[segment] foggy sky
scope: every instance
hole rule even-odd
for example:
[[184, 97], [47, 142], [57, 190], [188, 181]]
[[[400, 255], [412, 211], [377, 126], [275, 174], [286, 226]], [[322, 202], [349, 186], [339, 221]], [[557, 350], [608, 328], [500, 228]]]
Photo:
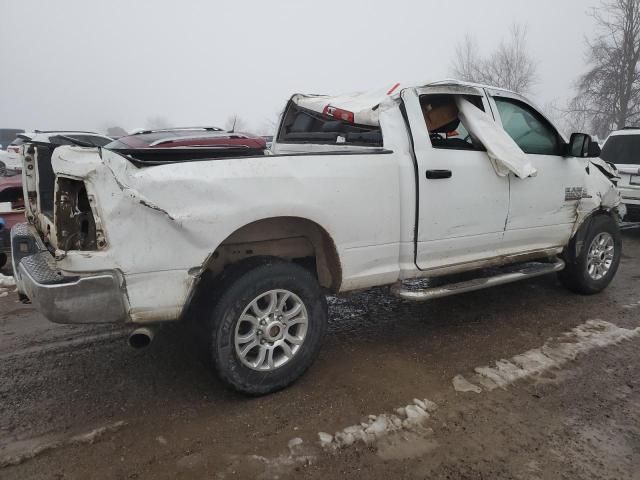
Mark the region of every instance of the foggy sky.
[[451, 60], [457, 42], [468, 32], [474, 35], [482, 51], [489, 51], [506, 36], [512, 23], [527, 24], [530, 51], [539, 64], [538, 82], [531, 97], [541, 105], [554, 101], [563, 104], [570, 95], [573, 82], [584, 71], [585, 35], [592, 35], [593, 20], [585, 13], [597, 0], [455, 0], [385, 0], [280, 0], [211, 1], [181, 0], [130, 1], [118, 0], [0, 0], [0, 127], [97, 130], [116, 125], [129, 129], [145, 127], [149, 118], [161, 116], [177, 126], [222, 125], [235, 112], [255, 129], [275, 120], [290, 95], [296, 92], [334, 94], [376, 88], [398, 81], [436, 80], [450, 77]]

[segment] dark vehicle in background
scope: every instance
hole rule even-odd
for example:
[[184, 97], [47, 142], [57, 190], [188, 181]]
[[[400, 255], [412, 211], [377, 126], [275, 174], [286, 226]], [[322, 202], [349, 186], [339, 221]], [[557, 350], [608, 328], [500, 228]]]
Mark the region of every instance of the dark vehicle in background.
[[229, 132], [216, 127], [187, 127], [167, 129], [147, 130], [114, 140], [103, 148], [122, 154], [134, 162], [151, 163], [162, 163], [217, 158], [226, 158], [239, 156], [262, 155], [267, 154], [267, 144], [264, 138], [253, 134]]
[[627, 209], [627, 213], [624, 220], [632, 222], [640, 222], [640, 128], [633, 127], [614, 132], [609, 136], [603, 146], [601, 154], [601, 158], [607, 162], [615, 164], [619, 172], [620, 179], [618, 186]]
[[6, 150], [9, 145], [15, 140], [18, 134], [24, 133], [24, 129], [18, 129], [0, 128], [0, 150]]

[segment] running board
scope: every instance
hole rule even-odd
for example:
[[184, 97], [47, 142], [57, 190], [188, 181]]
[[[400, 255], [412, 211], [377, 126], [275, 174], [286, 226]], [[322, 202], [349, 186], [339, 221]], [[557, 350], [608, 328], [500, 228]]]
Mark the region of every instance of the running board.
[[390, 288], [392, 293], [402, 299], [417, 302], [421, 302], [484, 289], [545, 275], [563, 270], [566, 266], [564, 261], [560, 259], [556, 259], [553, 263], [528, 263], [511, 270], [505, 273], [499, 273], [492, 276], [477, 278], [471, 280], [454, 283], [423, 289], [411, 289], [400, 283], [395, 284]]

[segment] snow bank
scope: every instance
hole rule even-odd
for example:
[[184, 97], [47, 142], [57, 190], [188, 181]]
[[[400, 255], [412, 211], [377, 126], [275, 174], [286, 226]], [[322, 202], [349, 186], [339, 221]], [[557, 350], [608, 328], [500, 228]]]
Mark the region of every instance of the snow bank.
[[347, 447], [359, 442], [368, 445], [372, 444], [377, 440], [392, 433], [405, 430], [410, 431], [419, 429], [426, 420], [430, 417], [429, 413], [437, 410], [437, 404], [427, 399], [422, 400], [414, 399], [412, 404], [397, 409], [395, 414], [370, 415], [367, 422], [356, 425], [350, 426], [332, 435], [325, 432], [318, 433], [320, 446], [325, 449], [334, 449]]
[[0, 287], [8, 288], [13, 287], [17, 286], [16, 285], [15, 279], [11, 276], [6, 276], [2, 274], [0, 274]]
[[515, 356], [508, 360], [499, 360], [492, 366], [483, 366], [475, 369], [475, 374], [472, 379], [475, 383], [470, 382], [461, 375], [454, 377], [453, 385], [456, 390], [462, 392], [472, 392], [480, 393], [483, 388], [488, 391], [498, 388], [504, 388], [518, 380], [536, 375], [551, 369], [557, 368], [581, 355], [597, 348], [602, 348], [628, 340], [640, 335], [640, 327], [632, 330], [619, 327], [609, 322], [598, 320], [590, 320], [557, 338], [548, 340], [543, 346]]

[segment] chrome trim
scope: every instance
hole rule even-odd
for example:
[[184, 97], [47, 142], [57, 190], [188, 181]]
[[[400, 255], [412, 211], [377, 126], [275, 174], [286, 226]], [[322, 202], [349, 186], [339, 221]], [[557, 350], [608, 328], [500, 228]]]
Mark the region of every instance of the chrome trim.
[[71, 283], [49, 284], [40, 284], [33, 277], [22, 261], [18, 267], [24, 292], [38, 310], [51, 322], [65, 324], [123, 323], [128, 321], [128, 316], [124, 292], [120, 289], [121, 282], [117, 272], [107, 272], [81, 277]]
[[485, 268], [500, 267], [518, 263], [523, 263], [529, 261], [537, 261], [543, 258], [549, 259], [553, 259], [563, 251], [563, 246], [548, 248], [540, 250], [532, 250], [524, 252], [516, 253], [467, 262], [463, 262], [442, 267], [436, 267], [419, 270], [420, 276], [414, 276], [411, 278], [422, 278], [439, 277], [481, 269]]
[[502, 285], [561, 271], [565, 268], [566, 264], [563, 260], [558, 259], [553, 263], [540, 263], [534, 266], [528, 265], [519, 271], [500, 274], [490, 277], [479, 278], [463, 282], [456, 283], [420, 290], [409, 290], [400, 283], [395, 284], [391, 288], [392, 293], [402, 299], [417, 302], [421, 302], [484, 289], [496, 286]]
[[[109, 271], [86, 274], [66, 274], [53, 268], [55, 260], [38, 235], [34, 227], [28, 224], [17, 224], [11, 230], [13, 268], [18, 290], [29, 298], [37, 309], [49, 320], [55, 323], [70, 324], [121, 323], [130, 321], [128, 313], [129, 309], [121, 275], [116, 271]], [[31, 259], [37, 256], [47, 256], [47, 266], [42, 266], [38, 272], [30, 270], [27, 266], [33, 263], [23, 259]], [[60, 281], [56, 283], [39, 283], [35, 278], [39, 274], [41, 279], [43, 270], [59, 277]], [[26, 247], [25, 251], [17, 251], [18, 242], [23, 242]]]

